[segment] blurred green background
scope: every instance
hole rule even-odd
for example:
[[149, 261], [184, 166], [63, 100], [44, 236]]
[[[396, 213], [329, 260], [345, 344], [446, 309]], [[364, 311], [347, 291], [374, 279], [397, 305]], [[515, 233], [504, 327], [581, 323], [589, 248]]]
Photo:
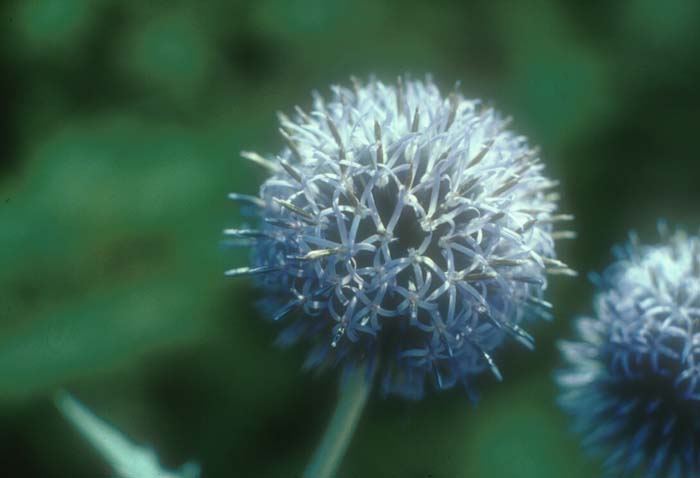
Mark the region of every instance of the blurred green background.
[[225, 199], [229, 191], [255, 194], [264, 174], [237, 156], [242, 148], [272, 154], [281, 148], [274, 112], [310, 105], [310, 91], [371, 74], [391, 82], [400, 73], [431, 74], [445, 90], [460, 79], [465, 96], [481, 97], [515, 118], [513, 127], [541, 146], [549, 175], [562, 181], [563, 211], [576, 213], [579, 239], [564, 245], [560, 254], [583, 276], [554, 282], [549, 297], [556, 305], [556, 322], [531, 326], [539, 346], [533, 354], [512, 344], [498, 356], [505, 381], [484, 380], [479, 406], [473, 408], [461, 390], [431, 394], [419, 403], [372, 397], [343, 466], [341, 477], [598, 477], [599, 463], [586, 457], [556, 405], [552, 373], [559, 364], [555, 341], [571, 335], [571, 319], [589, 312], [593, 289], [584, 276], [609, 262], [609, 249], [635, 227], [646, 241], [655, 241], [655, 222], [659, 215], [697, 231], [699, 215], [700, 3], [696, 0], [547, 1], [509, 2], [262, 0], [251, 2], [209, 1], [13, 0], [0, 5], [0, 61], [4, 124], [0, 132], [0, 441], [3, 472], [22, 477], [108, 477], [112, 472], [51, 406], [51, 391], [65, 386], [97, 412], [139, 442], [153, 444], [171, 469], [192, 457], [202, 464], [205, 477], [299, 477], [332, 410], [337, 377], [302, 373], [303, 347], [283, 351], [272, 346], [276, 330], [257, 316], [250, 299], [255, 293], [246, 279], [225, 280], [223, 270], [246, 263], [246, 252], [222, 248], [220, 230], [241, 221], [237, 207]]

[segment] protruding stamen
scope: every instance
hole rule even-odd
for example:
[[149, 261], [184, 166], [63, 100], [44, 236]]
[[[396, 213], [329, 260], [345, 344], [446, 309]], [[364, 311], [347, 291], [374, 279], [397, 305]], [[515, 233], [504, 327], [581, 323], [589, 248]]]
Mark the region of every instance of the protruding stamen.
[[279, 122], [284, 126], [288, 124], [292, 123], [289, 118], [285, 113], [281, 111], [277, 111], [276, 114]]
[[508, 279], [519, 282], [527, 283], [540, 286], [544, 285], [544, 280], [539, 278], [529, 276], [519, 275], [512, 275], [508, 277], [510, 278]]
[[414, 133], [418, 131], [420, 121], [420, 117], [419, 108], [416, 106], [414, 113], [413, 120], [411, 128], [411, 132], [415, 132]]
[[500, 320], [487, 313], [481, 315], [485, 315], [495, 326], [504, 331], [522, 345], [531, 350], [534, 349], [535, 340], [529, 333], [516, 324]]
[[325, 101], [323, 97], [317, 90], [312, 90], [311, 95], [314, 101], [315, 105], [314, 105], [317, 109], [324, 110], [325, 108]]
[[234, 201], [247, 203], [254, 206], [261, 208], [265, 207], [264, 201], [260, 198], [255, 196], [236, 193], [229, 193], [228, 198]]
[[547, 222], [556, 223], [559, 222], [567, 222], [575, 220], [575, 216], [571, 214], [560, 214], [558, 215], [553, 215], [548, 219], [543, 222]]
[[538, 221], [539, 220], [535, 218], [531, 218], [523, 224], [523, 226], [519, 229], [518, 233], [522, 234], [530, 230]]
[[503, 120], [502, 124], [498, 127], [497, 132], [497, 134], [499, 134], [506, 130], [509, 127], [513, 120], [513, 116], [508, 116]]
[[298, 171], [286, 161], [284, 159], [280, 159], [280, 163], [284, 170], [294, 179], [299, 183], [303, 183], [303, 178], [300, 172]]
[[382, 139], [382, 133], [380, 124], [375, 120], [374, 124], [374, 128], [375, 140], [378, 144], [377, 155], [377, 164], [384, 164], [384, 155]]
[[342, 338], [345, 332], [345, 328], [341, 327], [340, 327], [337, 332], [334, 336], [331, 342], [331, 347], [335, 349]]
[[473, 281], [478, 281], [492, 279], [496, 278], [498, 275], [498, 273], [491, 271], [480, 272], [470, 273], [462, 276], [461, 279], [468, 282]]
[[518, 184], [520, 177], [516, 176], [512, 177], [507, 181], [500, 187], [491, 193], [494, 197], [500, 196], [501, 195]]
[[528, 301], [538, 306], [549, 309], [552, 309], [553, 307], [552, 303], [549, 302], [539, 298], [531, 296], [527, 298]]
[[299, 106], [295, 106], [294, 109], [298, 116], [307, 124], [312, 122], [312, 121], [311, 117], [302, 110]]
[[289, 229], [293, 228], [294, 226], [293, 222], [288, 220], [287, 218], [271, 217], [266, 217], [262, 220], [268, 224], [278, 227]]
[[299, 299], [294, 299], [283, 306], [274, 313], [272, 320], [274, 321], [278, 321], [284, 317], [297, 307], [300, 303]]
[[529, 261], [522, 259], [517, 259], [499, 258], [495, 257], [488, 260], [489, 264], [493, 267], [515, 267], [525, 265]]
[[528, 349], [533, 350], [535, 346], [535, 340], [533, 336], [532, 336], [518, 325], [506, 322], [503, 322], [507, 330], [510, 330], [512, 337]]
[[398, 77], [397, 82], [396, 100], [396, 104], [397, 116], [403, 116], [404, 100], [404, 88], [403, 81], [402, 77]]
[[335, 123], [331, 118], [331, 117], [327, 115], [326, 118], [327, 125], [339, 149], [340, 155], [340, 160], [345, 159], [345, 152], [343, 144], [342, 139]]
[[546, 268], [545, 271], [547, 274], [554, 275], [562, 275], [572, 277], [577, 277], [578, 275], [577, 271], [574, 270], [567, 267], [563, 268]]
[[288, 259], [306, 261], [310, 261], [315, 260], [335, 254], [339, 252], [339, 249], [335, 248], [336, 249], [321, 249], [310, 251], [303, 255], [297, 256], [288, 256]]
[[695, 278], [700, 278], [700, 248], [697, 241], [694, 241], [691, 250], [691, 273]]
[[459, 101], [458, 95], [454, 93], [449, 94], [450, 110], [445, 127], [445, 131], [449, 130], [456, 117], [457, 109]]
[[495, 141], [494, 139], [489, 139], [491, 140], [486, 141], [477, 155], [468, 163], [467, 168], [475, 167], [485, 156], [489, 152]]
[[498, 211], [490, 216], [488, 221], [495, 224], [496, 223], [506, 216], [506, 213], [503, 211]]
[[[537, 184], [532, 186], [529, 191], [531, 195], [532, 194], [545, 191], [559, 186], [559, 181], [542, 181]], [[548, 197], [552, 194], [557, 194], [555, 201], [559, 199], [558, 193], [550, 193], [544, 197]]]
[[271, 171], [276, 171], [277, 169], [274, 163], [264, 158], [259, 154], [255, 152], [249, 151], [241, 151], [240, 156], [250, 161]]
[[289, 201], [277, 198], [273, 198], [274, 202], [283, 207], [296, 214], [309, 222], [314, 222], [314, 218], [311, 214], [296, 206]]
[[352, 185], [353, 184], [350, 184], [345, 191], [345, 195], [349, 201], [352, 207], [356, 209], [359, 208], [360, 204], [359, 200], [354, 192]]
[[535, 166], [539, 163], [533, 159], [534, 155], [531, 153], [527, 153], [518, 159], [524, 163], [514, 171], [516, 175], [522, 176], [524, 175]]
[[415, 172], [413, 160], [411, 160], [408, 164], [408, 169], [407, 169], [405, 178], [404, 183], [406, 190], [410, 190], [412, 188], [414, 180], [415, 180]]
[[653, 267], [650, 267], [648, 270], [651, 281], [655, 289], [660, 289], [660, 282], [657, 270]]
[[359, 95], [362, 88], [361, 82], [360, 82], [356, 76], [352, 75], [351, 74], [350, 79], [350, 80], [356, 95]]
[[569, 240], [574, 239], [577, 237], [577, 233], [573, 231], [554, 231], [551, 235], [552, 239], [557, 240]]
[[461, 196], [466, 194], [467, 193], [479, 182], [481, 178], [478, 176], [474, 176], [474, 177], [462, 184], [457, 191], [457, 195]]
[[377, 120], [375, 118], [374, 125], [374, 129], [375, 141], [381, 141], [382, 139], [382, 135], [381, 126]]
[[559, 260], [551, 258], [543, 257], [542, 260], [545, 265], [551, 268], [564, 269], [568, 268], [568, 266], [563, 262]]
[[480, 348], [476, 349], [479, 351], [482, 357], [488, 365], [490, 370], [497, 380], [502, 381], [503, 377], [499, 369], [492, 358], [487, 352]]
[[236, 277], [246, 275], [256, 275], [280, 270], [278, 266], [261, 266], [257, 267], [243, 267], [231, 269], [225, 272], [225, 275], [229, 277]]
[[263, 232], [258, 230], [248, 229], [225, 229], [224, 232], [225, 235], [231, 236], [239, 238], [251, 238], [255, 239], [264, 238], [268, 238], [272, 237]]
[[294, 156], [298, 160], [296, 161], [302, 162], [302, 158], [301, 154], [298, 149], [297, 146], [292, 139], [285, 130], [280, 128], [279, 131], [288, 147]]

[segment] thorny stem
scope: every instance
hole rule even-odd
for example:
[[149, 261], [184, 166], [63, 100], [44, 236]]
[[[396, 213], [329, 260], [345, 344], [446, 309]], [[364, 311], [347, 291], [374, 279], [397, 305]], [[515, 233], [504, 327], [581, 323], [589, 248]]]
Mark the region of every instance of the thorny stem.
[[364, 368], [358, 368], [353, 372], [341, 383], [338, 401], [334, 413], [318, 446], [311, 460], [303, 474], [303, 478], [333, 478], [344, 456], [355, 430], [365, 404], [371, 390], [373, 375], [368, 377]]

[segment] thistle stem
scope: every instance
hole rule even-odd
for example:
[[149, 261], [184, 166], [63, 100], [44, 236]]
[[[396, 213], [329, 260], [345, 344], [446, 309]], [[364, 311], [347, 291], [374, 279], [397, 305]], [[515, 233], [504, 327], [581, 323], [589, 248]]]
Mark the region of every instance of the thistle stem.
[[340, 384], [338, 401], [335, 410], [316, 451], [303, 474], [303, 478], [333, 478], [345, 454], [353, 435], [372, 386], [372, 378], [366, 375], [364, 369], [360, 368], [352, 373]]

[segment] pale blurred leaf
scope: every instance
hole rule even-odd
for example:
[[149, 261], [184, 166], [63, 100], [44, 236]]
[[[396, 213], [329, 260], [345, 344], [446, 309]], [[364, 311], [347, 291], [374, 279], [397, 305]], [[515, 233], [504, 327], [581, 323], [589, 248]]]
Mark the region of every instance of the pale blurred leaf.
[[173, 472], [165, 470], [160, 464], [154, 450], [136, 445], [114, 428], [97, 417], [88, 409], [69, 394], [61, 391], [56, 398], [57, 407], [65, 416], [97, 450], [116, 472], [120, 478], [199, 478], [199, 468], [193, 464], [186, 465], [181, 472]]

